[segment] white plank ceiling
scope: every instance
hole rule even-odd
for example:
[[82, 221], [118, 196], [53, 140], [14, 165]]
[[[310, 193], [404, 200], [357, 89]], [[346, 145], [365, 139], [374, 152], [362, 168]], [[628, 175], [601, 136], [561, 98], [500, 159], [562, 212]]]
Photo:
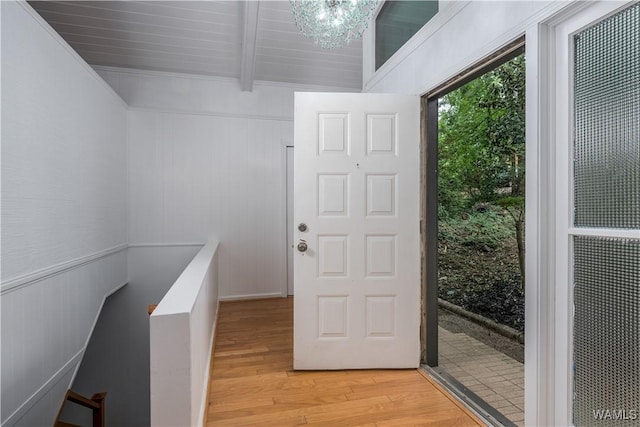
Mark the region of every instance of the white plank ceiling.
[[339, 87], [360, 91], [362, 84], [362, 44], [360, 39], [341, 49], [325, 50], [314, 45], [313, 41], [302, 36], [295, 24], [289, 1], [29, 1], [30, 5], [91, 65], [106, 66], [238, 78], [243, 90], [250, 90], [255, 80]]

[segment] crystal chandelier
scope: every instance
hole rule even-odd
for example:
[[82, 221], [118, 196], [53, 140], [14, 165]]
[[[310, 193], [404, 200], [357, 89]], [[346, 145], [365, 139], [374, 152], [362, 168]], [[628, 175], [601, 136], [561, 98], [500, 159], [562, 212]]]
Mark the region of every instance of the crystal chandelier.
[[361, 37], [368, 25], [370, 15], [375, 8], [379, 0], [290, 0], [295, 20], [303, 35], [314, 40], [316, 44], [323, 48], [329, 49], [348, 45], [351, 41]]

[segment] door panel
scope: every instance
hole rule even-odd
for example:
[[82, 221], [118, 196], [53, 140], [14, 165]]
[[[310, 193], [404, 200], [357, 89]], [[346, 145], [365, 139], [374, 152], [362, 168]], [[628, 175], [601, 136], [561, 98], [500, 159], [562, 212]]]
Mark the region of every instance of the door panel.
[[[294, 254], [295, 307], [294, 312], [294, 368], [305, 369], [409, 368], [419, 366], [420, 285], [419, 226], [419, 97], [373, 94], [336, 94], [296, 93], [295, 121], [294, 246], [306, 243], [306, 251]], [[302, 222], [308, 226], [304, 232], [297, 228]]]

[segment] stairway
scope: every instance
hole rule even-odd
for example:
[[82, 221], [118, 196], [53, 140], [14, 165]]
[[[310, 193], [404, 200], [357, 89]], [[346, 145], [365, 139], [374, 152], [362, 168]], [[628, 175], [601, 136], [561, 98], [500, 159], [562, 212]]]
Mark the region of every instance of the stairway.
[[68, 390], [53, 427], [82, 427], [60, 420], [61, 414], [62, 416], [64, 406], [69, 402], [79, 405], [92, 410], [93, 414], [92, 419], [92, 427], [105, 427], [105, 404], [106, 392], [98, 393], [95, 394], [89, 399], [71, 390]]

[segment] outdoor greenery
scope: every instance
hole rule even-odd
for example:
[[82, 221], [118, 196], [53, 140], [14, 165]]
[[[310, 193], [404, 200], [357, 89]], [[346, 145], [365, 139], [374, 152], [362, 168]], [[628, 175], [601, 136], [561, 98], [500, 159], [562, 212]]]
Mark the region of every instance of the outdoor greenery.
[[524, 206], [525, 180], [525, 58], [521, 55], [444, 96], [439, 104], [439, 213], [439, 273], [440, 297], [509, 326], [520, 329], [524, 326]]

